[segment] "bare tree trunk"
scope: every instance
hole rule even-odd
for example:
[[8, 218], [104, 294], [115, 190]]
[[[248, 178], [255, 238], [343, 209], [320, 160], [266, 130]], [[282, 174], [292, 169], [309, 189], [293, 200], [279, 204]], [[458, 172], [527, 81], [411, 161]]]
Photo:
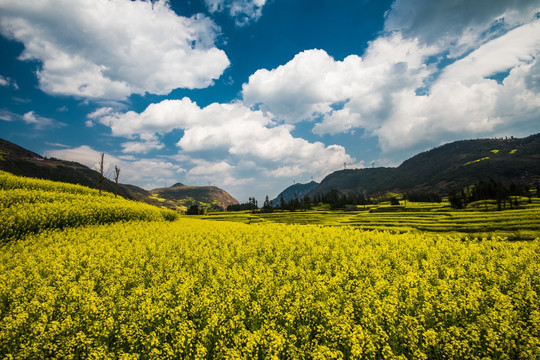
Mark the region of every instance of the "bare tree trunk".
[[115, 198], [117, 197], [118, 193], [118, 187], [119, 177], [120, 169], [119, 167], [115, 165]]
[[100, 170], [99, 185], [99, 194], [101, 195], [103, 185], [104, 175], [104, 153], [101, 153], [100, 155], [101, 159], [99, 163]]

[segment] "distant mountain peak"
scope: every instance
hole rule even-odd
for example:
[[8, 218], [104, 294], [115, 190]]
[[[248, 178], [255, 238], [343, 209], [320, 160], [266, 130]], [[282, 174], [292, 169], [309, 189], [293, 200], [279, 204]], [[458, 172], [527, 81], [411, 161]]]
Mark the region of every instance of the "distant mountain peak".
[[179, 207], [183, 207], [187, 208], [192, 205], [197, 205], [209, 208], [225, 210], [228, 205], [238, 204], [238, 201], [225, 191], [214, 186], [187, 186], [177, 182], [175, 185], [165, 188], [159, 188], [151, 190], [150, 193], [160, 198], [165, 199], [174, 203]]
[[281, 192], [276, 198], [272, 200], [272, 204], [276, 206], [281, 206], [281, 197], [283, 196], [284, 201], [286, 203], [295, 198], [296, 195], [299, 199], [303, 198], [307, 194], [311, 192], [311, 191], [319, 186], [319, 183], [314, 181], [305, 184], [301, 183], [296, 183], [290, 186]]

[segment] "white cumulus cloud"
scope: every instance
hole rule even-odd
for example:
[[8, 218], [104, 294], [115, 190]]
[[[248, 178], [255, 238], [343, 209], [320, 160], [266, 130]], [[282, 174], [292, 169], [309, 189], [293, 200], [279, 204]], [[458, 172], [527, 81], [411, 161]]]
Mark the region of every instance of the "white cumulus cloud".
[[462, 59], [458, 60], [444, 69], [441, 81], [456, 79], [461, 79], [464, 81], [475, 81], [498, 73], [507, 71], [520, 65], [534, 61], [540, 52], [540, 21], [538, 20], [516, 28], [501, 36], [492, 40], [481, 46]]
[[[222, 167], [212, 166], [214, 178], [223, 178], [219, 173], [227, 173], [227, 184], [245, 183], [246, 179], [254, 177], [254, 172], [264, 169], [269, 176], [278, 177], [301, 175], [321, 176], [342, 167], [344, 162], [352, 164], [356, 161], [348, 155], [343, 147], [335, 145], [327, 146], [320, 142], [310, 142], [302, 138], [294, 137], [291, 133], [293, 126], [285, 124], [277, 124], [261, 110], [255, 111], [238, 102], [225, 104], [215, 103], [202, 108], [187, 98], [180, 100], [168, 100], [149, 105], [141, 114], [132, 111], [123, 113], [117, 112], [105, 115], [99, 119], [101, 123], [111, 128], [112, 135], [134, 139], [126, 144], [124, 151], [131, 150], [133, 152], [157, 146], [156, 140], [176, 129], [182, 130], [183, 134], [177, 144], [182, 154], [189, 154], [190, 161], [199, 158], [200, 154], [211, 154], [214, 163]], [[199, 175], [204, 177], [199, 166], [187, 171], [187, 175]], [[246, 169], [246, 164], [254, 164], [259, 170]], [[225, 169], [224, 164], [229, 164]]]
[[[305, 50], [286, 63], [274, 69], [261, 69], [254, 73], [243, 86], [242, 94], [245, 103], [261, 110], [277, 121], [293, 124], [302, 121], [313, 121], [313, 132], [320, 135], [341, 133], [362, 129], [365, 135], [377, 137], [384, 158], [401, 161], [417, 152], [442, 143], [463, 138], [508, 135], [509, 129], [514, 129], [512, 135], [527, 135], [538, 131], [538, 118], [540, 114], [540, 89], [538, 56], [540, 52], [540, 19], [532, 16], [534, 9], [540, 9], [537, 3], [525, 2], [522, 7], [504, 6], [504, 2], [497, 2], [490, 16], [478, 13], [469, 20], [463, 19], [457, 28], [438, 29], [441, 41], [431, 37], [432, 33], [420, 34], [421, 30], [435, 29], [436, 19], [424, 20], [414, 17], [426, 13], [438, 16], [438, 11], [426, 1], [414, 7], [413, 19], [402, 19], [403, 23], [397, 22], [405, 13], [407, 1], [397, 0], [387, 16], [387, 28], [394, 31], [381, 35], [370, 43], [363, 56], [351, 55], [341, 60], [335, 60], [323, 50]], [[469, 7], [459, 2], [462, 10]]]
[[0, 31], [2, 35], [23, 43], [25, 47], [20, 60], [40, 60], [42, 65], [37, 72], [40, 88], [47, 93], [66, 95], [88, 98], [123, 99], [132, 94], [167, 94], [175, 88], [203, 88], [212, 84], [230, 64], [225, 52], [215, 47], [214, 42], [219, 30], [215, 24], [205, 16], [197, 15], [189, 18], [176, 15], [170, 8], [168, 1], [94, 0], [22, 0], [16, 1], [0, 0]]
[[205, 0], [206, 5], [211, 13], [222, 12], [227, 11], [230, 16], [234, 18], [237, 26], [245, 26], [252, 22], [256, 21], [262, 16], [262, 10], [267, 0]]
[[323, 50], [308, 50], [296, 55], [291, 61], [273, 70], [258, 70], [243, 87], [244, 101], [272, 114], [278, 119], [290, 123], [294, 123], [305, 120], [312, 121], [323, 118], [322, 123], [316, 124], [314, 131], [319, 134], [341, 132], [356, 127], [362, 127], [373, 129], [392, 103], [394, 94], [407, 90], [414, 90], [422, 85], [423, 80], [431, 74], [430, 67], [422, 63], [424, 59], [434, 53], [434, 49], [420, 45], [414, 40], [404, 40], [398, 34], [380, 38], [371, 43], [366, 55], [362, 58], [353, 54], [340, 61], [336, 61]]

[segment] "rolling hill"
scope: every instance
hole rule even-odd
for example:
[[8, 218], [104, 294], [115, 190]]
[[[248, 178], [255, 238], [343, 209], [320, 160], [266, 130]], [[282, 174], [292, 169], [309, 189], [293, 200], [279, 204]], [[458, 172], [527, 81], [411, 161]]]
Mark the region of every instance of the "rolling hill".
[[433, 191], [445, 196], [452, 188], [459, 189], [471, 185], [481, 180], [493, 179], [506, 183], [534, 183], [540, 176], [540, 133], [523, 138], [466, 140], [449, 143], [419, 154], [403, 162], [399, 167], [393, 168], [388, 167], [340, 170], [328, 175], [317, 188], [311, 190], [310, 195], [314, 195], [318, 193], [326, 193], [333, 189], [339, 190], [344, 193], [351, 192], [373, 195], [388, 192], [403, 192], [413, 190]]
[[151, 195], [159, 199], [165, 199], [175, 203], [176, 206], [184, 210], [192, 205], [201, 205], [204, 207], [214, 210], [226, 209], [228, 205], [238, 204], [238, 201], [225, 191], [215, 186], [188, 186], [178, 183], [170, 187], [160, 188], [149, 191]]
[[[99, 172], [79, 163], [52, 158], [47, 158], [21, 147], [6, 140], [0, 139], [0, 169], [21, 176], [44, 179], [82, 185], [92, 188], [99, 188]], [[118, 191], [118, 195], [128, 199], [144, 201], [148, 196], [148, 192], [141, 188], [131, 185], [119, 184]], [[103, 190], [114, 193], [115, 189], [115, 183], [105, 178], [103, 185]]]
[[[23, 148], [4, 139], [0, 139], [0, 170], [6, 171], [16, 175], [82, 185], [92, 188], [99, 188], [99, 173], [80, 163], [45, 157]], [[185, 186], [179, 183], [170, 188], [158, 189], [148, 191], [134, 185], [124, 184], [119, 184], [117, 194], [125, 198], [145, 202], [156, 206], [165, 207], [177, 210], [183, 210], [186, 204], [197, 204], [211, 206], [216, 210], [219, 208], [226, 209], [227, 205], [237, 201], [225, 191], [214, 187], [198, 186]], [[115, 193], [115, 182], [105, 179], [103, 183], [103, 190]]]

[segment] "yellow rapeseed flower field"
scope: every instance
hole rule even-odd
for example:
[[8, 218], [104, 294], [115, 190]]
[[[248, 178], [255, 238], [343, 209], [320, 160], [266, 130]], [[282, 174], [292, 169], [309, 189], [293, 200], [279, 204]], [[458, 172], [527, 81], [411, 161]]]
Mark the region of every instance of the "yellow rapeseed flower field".
[[[263, 222], [249, 225], [240, 223], [210, 221], [185, 217], [175, 220], [115, 216], [120, 211], [115, 207], [109, 220], [84, 223], [84, 219], [95, 219], [81, 208], [83, 220], [75, 221], [70, 217], [65, 226], [51, 226], [24, 232], [2, 242], [0, 249], [0, 358], [18, 359], [536, 359], [540, 357], [540, 241], [510, 242], [495, 236], [487, 240], [464, 240], [430, 233], [410, 233], [396, 234], [384, 231], [365, 231], [346, 226], [331, 227]], [[47, 223], [35, 210], [48, 214], [48, 203], [54, 213], [62, 200], [55, 200], [52, 188], [29, 194], [27, 204], [44, 206], [20, 212], [42, 224]], [[11, 223], [4, 219], [4, 212], [22, 203], [3, 193], [2, 228]], [[65, 199], [65, 208], [78, 202], [75, 198]], [[116, 203], [116, 207], [130, 208], [132, 202]], [[100, 211], [108, 212], [104, 204]]]
[[131, 220], [175, 220], [179, 215], [169, 210], [161, 209], [145, 204], [120, 198], [115, 198], [113, 194], [104, 192], [100, 195], [97, 190], [77, 185], [20, 177], [0, 171], [0, 239], [4, 242], [47, 229], [73, 227], [94, 224], [103, 224]]
[[121, 222], [105, 226], [96, 225], [45, 232], [3, 245], [0, 257], [0, 352], [4, 357], [17, 359], [58, 358], [131, 358], [143, 359], [212, 358], [252, 358], [457, 359], [509, 358], [536, 359], [540, 356], [540, 242], [472, 241], [466, 242], [432, 235], [367, 232], [344, 227], [332, 228], [309, 225], [262, 224], [250, 225], [183, 218], [174, 222]]

